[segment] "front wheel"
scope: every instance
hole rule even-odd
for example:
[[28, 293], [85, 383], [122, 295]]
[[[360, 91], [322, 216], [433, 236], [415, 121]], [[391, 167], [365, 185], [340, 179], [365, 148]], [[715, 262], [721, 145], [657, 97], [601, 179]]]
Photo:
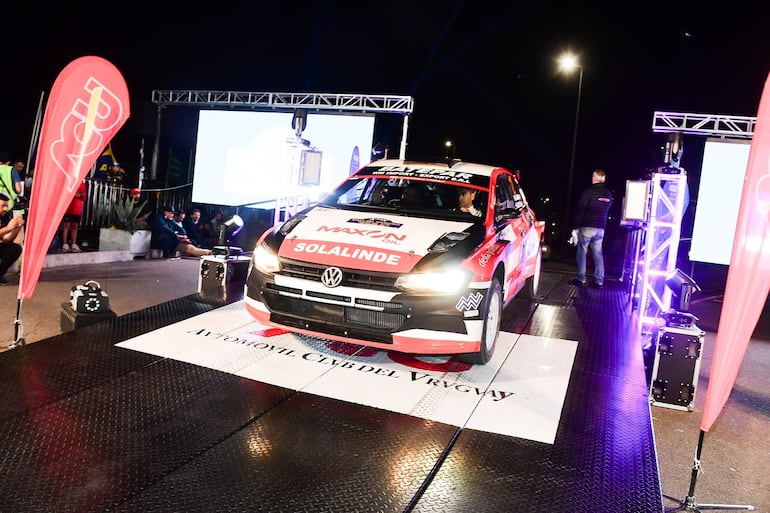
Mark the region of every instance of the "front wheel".
[[465, 363], [476, 364], [485, 364], [492, 358], [494, 351], [500, 328], [502, 311], [502, 289], [498, 280], [494, 279], [488, 291], [484, 309], [484, 321], [482, 334], [481, 345], [478, 352], [459, 355], [458, 359]]

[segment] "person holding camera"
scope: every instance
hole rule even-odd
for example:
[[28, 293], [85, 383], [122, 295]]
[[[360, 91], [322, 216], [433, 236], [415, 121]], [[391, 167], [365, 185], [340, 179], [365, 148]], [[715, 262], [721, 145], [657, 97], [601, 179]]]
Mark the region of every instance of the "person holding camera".
[[[11, 166], [11, 160], [8, 153], [2, 152], [0, 155], [0, 193], [4, 194], [8, 199], [8, 211], [12, 211], [14, 217], [19, 217], [26, 218], [26, 209], [28, 206], [28, 200], [22, 195], [23, 189], [23, 183], [15, 165]], [[17, 233], [15, 242], [22, 245], [24, 237], [24, 231], [22, 227]]]
[[19, 216], [12, 217], [9, 213], [9, 197], [0, 192], [0, 285], [6, 285], [9, 283], [5, 276], [10, 267], [18, 260], [22, 252], [22, 246], [14, 242], [24, 224], [24, 219]]
[[11, 160], [8, 154], [4, 152], [0, 154], [0, 193], [4, 194], [8, 197], [9, 205], [9, 210], [13, 210], [18, 197], [20, 204], [24, 198], [22, 197], [23, 183], [16, 167], [11, 165]]

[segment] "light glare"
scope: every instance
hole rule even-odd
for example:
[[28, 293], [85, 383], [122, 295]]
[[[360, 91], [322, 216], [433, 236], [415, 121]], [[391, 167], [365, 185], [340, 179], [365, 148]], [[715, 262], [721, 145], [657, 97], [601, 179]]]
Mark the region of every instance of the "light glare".
[[253, 262], [255, 267], [262, 272], [267, 274], [272, 273], [276, 273], [280, 271], [280, 262], [276, 254], [271, 251], [268, 247], [263, 244], [259, 244], [255, 249], [253, 253]]
[[457, 292], [467, 285], [468, 278], [467, 273], [460, 269], [454, 269], [446, 272], [431, 272], [410, 274], [399, 277], [396, 283], [396, 286], [416, 294], [448, 294]]
[[576, 55], [569, 53], [565, 53], [558, 59], [559, 65], [559, 69], [565, 73], [569, 73], [580, 67], [578, 60]]

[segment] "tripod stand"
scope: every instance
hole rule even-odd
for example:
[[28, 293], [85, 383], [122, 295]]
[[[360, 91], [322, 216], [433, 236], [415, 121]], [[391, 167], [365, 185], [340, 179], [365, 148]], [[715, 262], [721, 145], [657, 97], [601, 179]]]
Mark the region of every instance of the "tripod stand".
[[666, 513], [672, 513], [678, 511], [692, 512], [699, 513], [703, 510], [742, 510], [755, 511], [754, 506], [750, 505], [722, 504], [698, 504], [694, 495], [697, 478], [700, 471], [700, 459], [705, 432], [701, 430], [692, 469], [691, 479], [687, 496], [683, 499], [679, 499], [665, 494], [662, 494], [665, 498], [679, 502], [679, 506], [674, 508], [665, 510]]

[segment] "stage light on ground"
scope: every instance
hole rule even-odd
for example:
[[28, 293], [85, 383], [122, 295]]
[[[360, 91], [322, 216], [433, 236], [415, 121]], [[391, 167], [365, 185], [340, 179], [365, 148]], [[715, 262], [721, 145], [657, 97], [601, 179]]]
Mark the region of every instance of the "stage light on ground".
[[665, 285], [672, 291], [672, 307], [676, 310], [685, 312], [689, 311], [691, 298], [692, 294], [700, 291], [701, 289], [691, 277], [679, 269], [677, 269], [665, 278]]
[[[244, 221], [240, 216], [236, 214], [226, 221], [220, 225], [219, 232], [218, 245], [224, 245], [229, 234], [230, 237], [237, 235], [244, 225]], [[234, 230], [230, 231], [230, 228], [234, 226], [236, 227]]]
[[219, 229], [218, 244], [212, 248], [212, 255], [225, 258], [236, 257], [243, 254], [242, 248], [228, 245], [228, 240], [238, 234], [245, 224], [242, 218], [236, 214], [220, 225]]

